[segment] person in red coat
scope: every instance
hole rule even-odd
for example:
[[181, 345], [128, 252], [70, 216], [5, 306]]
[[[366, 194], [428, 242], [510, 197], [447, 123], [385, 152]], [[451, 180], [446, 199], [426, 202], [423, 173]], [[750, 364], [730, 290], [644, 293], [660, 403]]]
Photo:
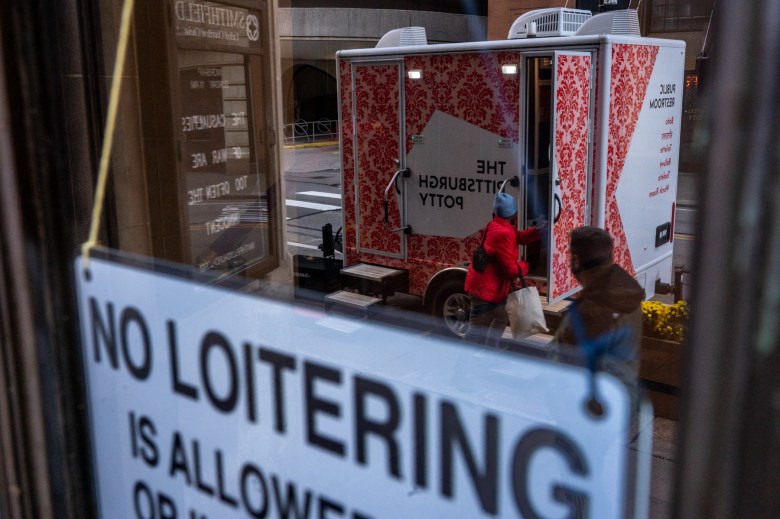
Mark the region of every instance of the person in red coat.
[[493, 219], [488, 224], [485, 230], [484, 247], [490, 260], [486, 269], [482, 272], [478, 272], [470, 265], [466, 276], [465, 289], [471, 300], [470, 322], [463, 340], [494, 346], [497, 346], [508, 323], [508, 317], [504, 307], [514, 279], [518, 278], [522, 268], [523, 275], [528, 275], [529, 266], [525, 261], [519, 261], [518, 245], [527, 245], [541, 238], [539, 227], [533, 227], [522, 231], [517, 229], [517, 203], [513, 197], [505, 193], [499, 193], [495, 199], [493, 209]]

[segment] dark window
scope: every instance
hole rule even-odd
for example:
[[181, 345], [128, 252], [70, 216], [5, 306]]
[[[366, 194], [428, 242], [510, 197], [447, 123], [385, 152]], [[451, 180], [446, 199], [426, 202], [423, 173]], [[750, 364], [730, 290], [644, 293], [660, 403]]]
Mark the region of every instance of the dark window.
[[701, 31], [706, 29], [709, 21], [710, 14], [714, 0], [653, 0], [651, 15], [651, 32]]

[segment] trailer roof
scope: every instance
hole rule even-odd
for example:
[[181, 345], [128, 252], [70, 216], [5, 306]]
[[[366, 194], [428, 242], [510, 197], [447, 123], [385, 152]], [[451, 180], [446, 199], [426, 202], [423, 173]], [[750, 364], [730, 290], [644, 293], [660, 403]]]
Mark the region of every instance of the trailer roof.
[[604, 43], [616, 43], [685, 48], [685, 41], [678, 40], [617, 35], [590, 35], [586, 36], [575, 36], [482, 41], [476, 42], [450, 43], [393, 47], [341, 50], [335, 54], [339, 58], [373, 57], [424, 54], [483, 51], [490, 50], [555, 49], [574, 47], [592, 46]]

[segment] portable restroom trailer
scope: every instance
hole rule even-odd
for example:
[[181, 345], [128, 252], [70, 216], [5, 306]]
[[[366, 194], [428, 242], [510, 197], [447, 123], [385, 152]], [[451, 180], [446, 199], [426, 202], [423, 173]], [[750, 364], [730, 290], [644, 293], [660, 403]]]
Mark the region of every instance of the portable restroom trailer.
[[[405, 39], [402, 29], [389, 40], [399, 45], [337, 52], [343, 193], [344, 285], [383, 297], [397, 290], [421, 296], [435, 315], [443, 315], [451, 331], [461, 333], [468, 317], [468, 299], [462, 290], [469, 258], [491, 216], [493, 199], [500, 189], [516, 197], [520, 209], [519, 226], [526, 227], [546, 219], [550, 224], [543, 240], [520, 250], [531, 266], [531, 280], [550, 305], [580, 290], [569, 268], [568, 234], [575, 227], [588, 224], [605, 228], [615, 239], [615, 260], [637, 279], [651, 298], [657, 283], [671, 283], [674, 221], [679, 151], [685, 42], [640, 37], [634, 10], [608, 12], [591, 17], [588, 11], [548, 9], [526, 14], [513, 25], [507, 41], [427, 45], [418, 27]], [[373, 278], [382, 278], [382, 290], [370, 289]]]

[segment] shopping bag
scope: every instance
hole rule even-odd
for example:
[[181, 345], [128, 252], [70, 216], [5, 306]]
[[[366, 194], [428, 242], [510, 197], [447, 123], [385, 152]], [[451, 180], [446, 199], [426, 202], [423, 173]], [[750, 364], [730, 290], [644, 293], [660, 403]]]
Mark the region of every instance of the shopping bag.
[[520, 289], [510, 292], [507, 299], [506, 306], [506, 311], [508, 315], [510, 327], [513, 339], [517, 340], [538, 333], [546, 333], [549, 331], [547, 327], [545, 318], [537, 288], [534, 286], [526, 286]]

